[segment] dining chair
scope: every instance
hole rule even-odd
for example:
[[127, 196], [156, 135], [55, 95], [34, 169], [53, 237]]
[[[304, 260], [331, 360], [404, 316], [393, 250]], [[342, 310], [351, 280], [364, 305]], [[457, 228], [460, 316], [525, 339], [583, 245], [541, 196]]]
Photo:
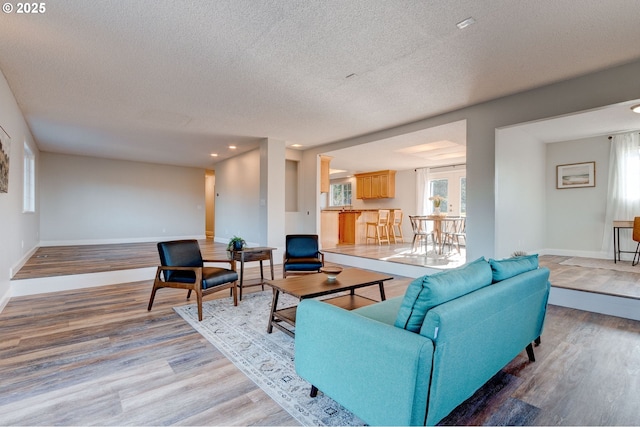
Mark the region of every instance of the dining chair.
[[460, 239], [463, 239], [466, 245], [466, 218], [461, 217], [459, 218], [454, 218], [447, 220], [446, 225], [442, 233], [442, 245], [444, 250], [444, 245], [449, 245], [449, 252], [451, 252], [455, 243], [458, 254], [460, 254]]
[[634, 223], [632, 235], [632, 239], [637, 242], [638, 242], [632, 263], [632, 267], [633, 266], [637, 265], [640, 261], [640, 217], [635, 217], [634, 219]]
[[389, 229], [390, 227], [390, 235], [393, 239], [394, 243], [398, 243], [398, 238], [401, 243], [404, 243], [404, 239], [402, 229], [403, 213], [401, 209], [395, 209], [392, 214], [393, 218], [390, 222]]
[[419, 216], [411, 215], [409, 217], [412, 228], [413, 233], [412, 248], [412, 252], [416, 252], [416, 243], [419, 247], [424, 242], [425, 254], [429, 251], [428, 250], [429, 237], [431, 237], [432, 243], [435, 249], [435, 239], [432, 231], [428, 231], [426, 222], [424, 218]]
[[[158, 266], [147, 310], [151, 310], [157, 290], [164, 287], [183, 289], [188, 290], [187, 299], [191, 296], [192, 291], [196, 293], [197, 300], [198, 316], [199, 321], [203, 320], [202, 300], [204, 293], [215, 292], [225, 289], [231, 289], [234, 307], [237, 305], [237, 285], [238, 275], [235, 269], [235, 261], [227, 259], [203, 259], [197, 240], [178, 240], [174, 241], [160, 242], [157, 245], [161, 265]], [[204, 266], [205, 263], [230, 263], [230, 269], [210, 266]]]
[[[390, 245], [389, 234], [389, 224], [390, 210], [378, 210], [377, 222], [366, 222], [366, 242], [368, 243], [369, 239], [376, 240], [379, 245], [384, 242]], [[374, 233], [370, 235], [370, 229], [374, 228], [373, 229]]]

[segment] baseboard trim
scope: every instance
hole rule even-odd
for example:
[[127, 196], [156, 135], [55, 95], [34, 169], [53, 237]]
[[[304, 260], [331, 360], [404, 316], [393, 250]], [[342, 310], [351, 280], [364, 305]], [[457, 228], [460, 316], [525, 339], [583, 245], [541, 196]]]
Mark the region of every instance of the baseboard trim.
[[1, 313], [11, 299], [11, 289], [9, 288], [2, 296], [0, 299], [0, 313]]
[[433, 269], [428, 267], [385, 261], [329, 252], [324, 252], [325, 262], [335, 263], [384, 273], [397, 275], [414, 278], [429, 274], [435, 273], [442, 270]]
[[55, 240], [41, 241], [39, 245], [43, 247], [60, 246], [92, 245], [113, 244], [140, 243], [156, 242], [174, 240], [191, 239], [202, 240], [207, 237], [203, 234], [199, 235], [173, 236], [142, 237], [140, 238], [125, 238], [103, 239], [70, 240]]
[[640, 320], [640, 300], [590, 292], [586, 292], [563, 288], [551, 287], [549, 299], [549, 304], [571, 308], [629, 319], [636, 320]]
[[146, 267], [146, 268], [112, 271], [106, 272], [59, 276], [29, 279], [12, 280], [10, 294], [11, 298], [15, 297], [70, 290], [142, 281], [148, 280], [152, 282], [156, 272], [157, 267]]
[[27, 262], [35, 253], [39, 247], [40, 246], [35, 246], [30, 250], [26, 253], [23, 256], [14, 266], [10, 268], [10, 278], [14, 278], [13, 277]]

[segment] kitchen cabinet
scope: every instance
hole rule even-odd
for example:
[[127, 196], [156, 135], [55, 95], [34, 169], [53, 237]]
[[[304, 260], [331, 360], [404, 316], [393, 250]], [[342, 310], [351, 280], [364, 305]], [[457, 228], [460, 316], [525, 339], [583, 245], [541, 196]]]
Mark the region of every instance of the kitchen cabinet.
[[321, 244], [321, 248], [333, 248], [337, 246], [339, 242], [339, 211], [321, 211], [321, 231], [320, 236]]
[[374, 172], [355, 174], [356, 180], [356, 195], [358, 199], [367, 199], [390, 198], [395, 197], [395, 177], [396, 171], [390, 170], [383, 170]]
[[345, 211], [339, 213], [339, 229], [338, 238], [339, 244], [355, 244], [357, 241], [357, 221], [361, 214], [361, 211]]

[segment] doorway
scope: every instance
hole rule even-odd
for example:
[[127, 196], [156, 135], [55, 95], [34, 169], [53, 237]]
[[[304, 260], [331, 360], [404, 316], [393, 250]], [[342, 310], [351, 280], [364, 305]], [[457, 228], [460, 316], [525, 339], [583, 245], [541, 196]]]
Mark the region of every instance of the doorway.
[[215, 172], [212, 170], [206, 170], [205, 173], [205, 235], [207, 239], [214, 239], [215, 235]]

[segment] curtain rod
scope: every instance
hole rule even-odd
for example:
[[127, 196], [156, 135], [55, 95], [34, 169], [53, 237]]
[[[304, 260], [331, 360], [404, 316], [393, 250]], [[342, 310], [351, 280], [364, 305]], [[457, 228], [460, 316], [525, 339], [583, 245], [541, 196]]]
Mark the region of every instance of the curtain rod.
[[466, 168], [466, 163], [462, 163], [464, 164], [456, 164], [440, 166], [436, 167], [432, 167], [418, 168], [414, 169], [414, 173], [415, 172], [419, 169], [430, 169], [428, 170], [447, 168], [454, 168], [460, 166], [465, 166]]
[[[610, 135], [609, 137], [608, 135], [608, 139], [610, 140], [614, 137]], [[622, 134], [627, 132], [622, 132], [624, 133], [619, 133]], [[632, 132], [631, 132], [629, 133], [634, 133]], [[638, 132], [639, 133], [640, 135], [640, 132]]]

